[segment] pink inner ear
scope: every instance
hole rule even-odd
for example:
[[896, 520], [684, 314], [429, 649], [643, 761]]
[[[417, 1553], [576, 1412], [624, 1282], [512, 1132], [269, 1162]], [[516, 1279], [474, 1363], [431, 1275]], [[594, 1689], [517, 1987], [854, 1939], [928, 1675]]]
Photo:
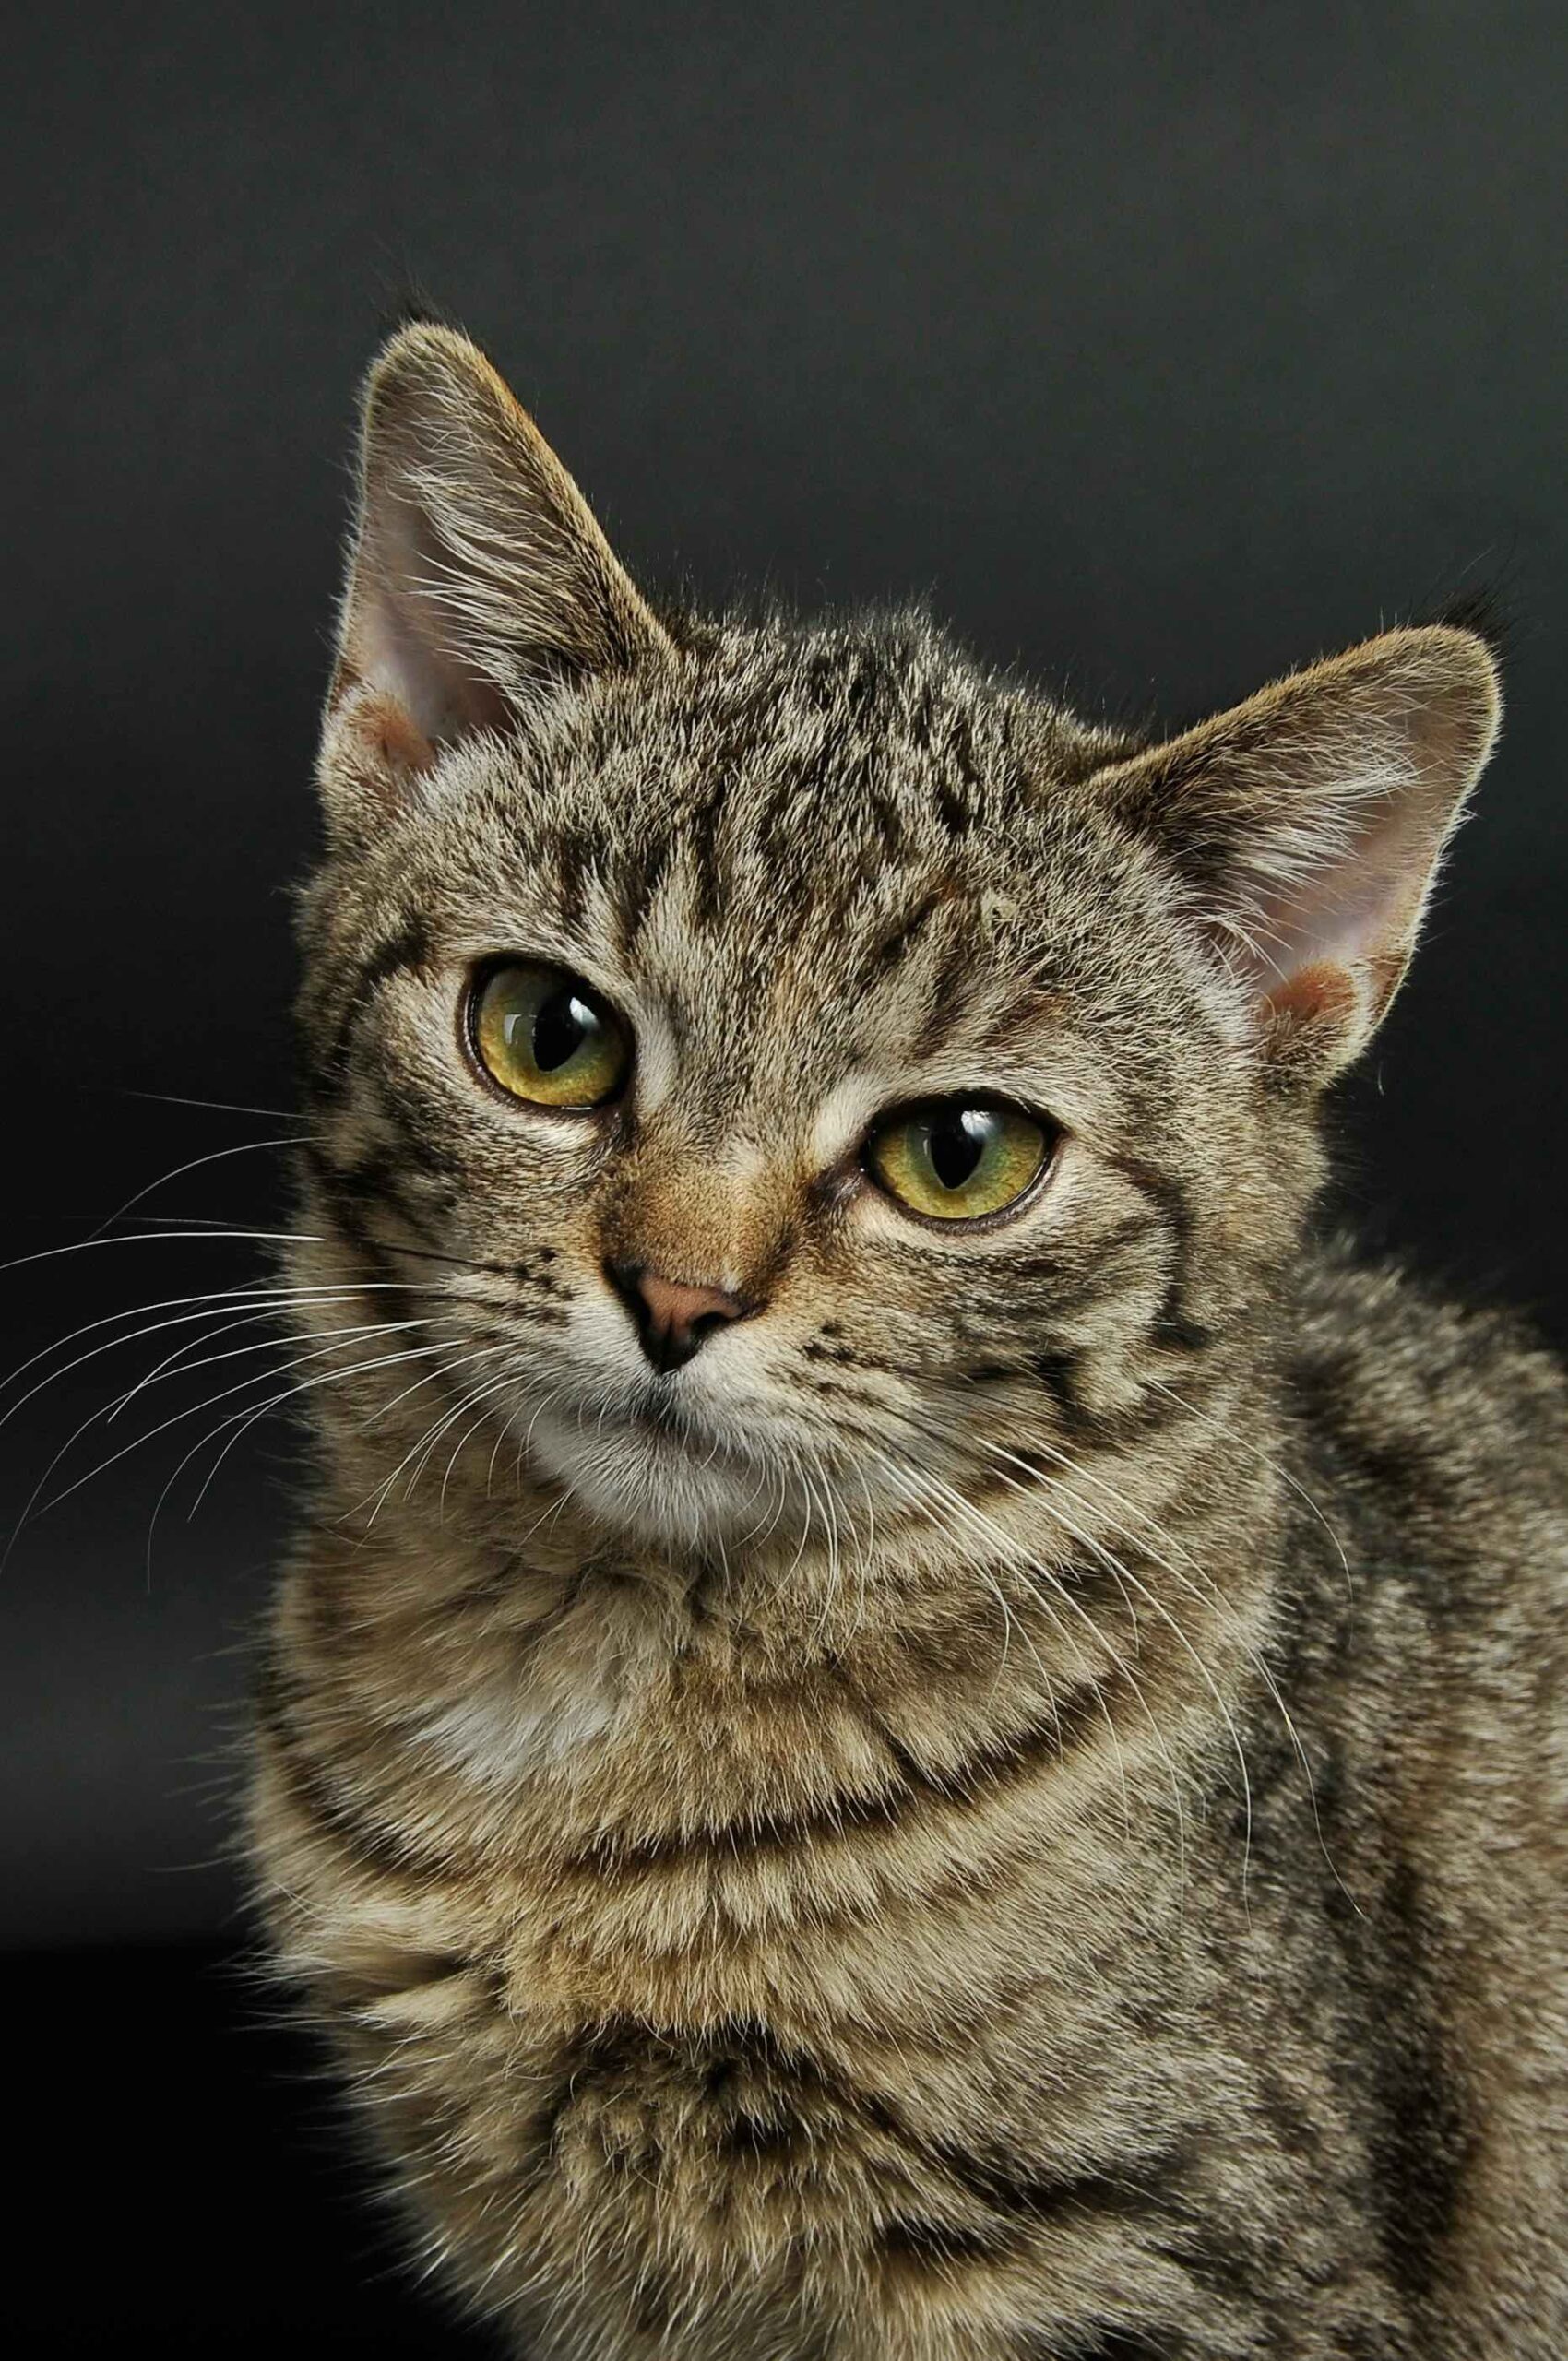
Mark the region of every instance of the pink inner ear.
[[1289, 890], [1277, 887], [1263, 898], [1250, 931], [1255, 943], [1255, 964], [1270, 1006], [1283, 1007], [1295, 979], [1335, 969], [1360, 972], [1404, 964], [1439, 845], [1441, 832], [1415, 786], [1390, 783], [1371, 805], [1360, 825], [1309, 863]]
[[399, 771], [422, 772], [434, 765], [438, 749], [395, 698], [372, 691], [365, 693], [353, 712], [352, 725], [377, 763]]
[[1324, 959], [1297, 968], [1265, 995], [1265, 1007], [1271, 1026], [1294, 1030], [1327, 1020], [1336, 1030], [1353, 1024], [1359, 1013], [1359, 998], [1353, 979], [1345, 967]]
[[[1357, 1054], [1380, 1021], [1408, 963], [1453, 797], [1433, 792], [1434, 782], [1398, 748], [1347, 760], [1331, 747], [1319, 753], [1296, 784], [1302, 800], [1283, 824], [1267, 813], [1242, 846], [1233, 919], [1220, 928], [1228, 963], [1249, 974], [1265, 1035], [1281, 1057], [1327, 1069]], [[1327, 775], [1319, 788], [1313, 769]]]
[[501, 690], [452, 647], [448, 600], [441, 592], [453, 563], [441, 552], [428, 521], [412, 502], [388, 494], [382, 502], [375, 534], [366, 536], [350, 600], [348, 633], [349, 653], [378, 711], [388, 715], [386, 752], [400, 768], [422, 769], [434, 761], [436, 749], [479, 729], [502, 726], [507, 714]]
[[1116, 810], [1156, 839], [1193, 899], [1193, 914], [1234, 981], [1277, 1038], [1310, 1022], [1320, 1078], [1356, 1054], [1373, 1030], [1407, 965], [1443, 842], [1492, 746], [1500, 711], [1495, 669], [1482, 642], [1462, 630], [1438, 626], [1396, 631], [1273, 685], [1244, 704], [1104, 774]]

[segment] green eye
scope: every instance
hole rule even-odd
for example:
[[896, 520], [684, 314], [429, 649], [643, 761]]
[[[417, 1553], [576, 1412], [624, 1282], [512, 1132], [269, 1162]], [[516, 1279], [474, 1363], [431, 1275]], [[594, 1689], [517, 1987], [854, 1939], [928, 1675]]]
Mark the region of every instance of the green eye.
[[1017, 1200], [1041, 1172], [1052, 1145], [1045, 1124], [1018, 1109], [948, 1099], [919, 1107], [897, 1116], [873, 1133], [867, 1153], [871, 1170], [892, 1197], [924, 1217], [951, 1221], [972, 1220], [1001, 1211]]
[[515, 962], [493, 969], [478, 985], [471, 1006], [473, 1045], [487, 1072], [502, 1087], [523, 1101], [564, 1109], [588, 1109], [610, 1098], [624, 1081], [630, 1061], [629, 1037], [620, 1019], [582, 979], [560, 968], [539, 963]]

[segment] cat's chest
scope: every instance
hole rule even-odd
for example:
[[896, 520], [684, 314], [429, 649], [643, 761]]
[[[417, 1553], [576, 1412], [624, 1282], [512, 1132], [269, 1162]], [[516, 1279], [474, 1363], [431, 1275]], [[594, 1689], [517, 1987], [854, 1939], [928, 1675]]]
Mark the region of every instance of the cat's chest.
[[420, 1699], [400, 1719], [399, 1754], [387, 1766], [398, 1814], [434, 1815], [450, 1834], [493, 1945], [502, 1946], [513, 2006], [534, 2022], [565, 2026], [626, 2015], [666, 2026], [692, 2026], [738, 2014], [805, 2027], [820, 2022], [827, 1994], [853, 2009], [886, 1988], [898, 1945], [917, 1942], [932, 1905], [968, 1884], [987, 1818], [932, 1787], [915, 1794], [897, 1738], [843, 1666], [748, 1662], [732, 1646], [669, 1646], [667, 1634], [629, 1624], [595, 1630], [581, 1623], [549, 1632], [523, 1658], [477, 1655], [463, 1683]]
[[[826, 2055], [852, 2025], [906, 2042], [920, 2023], [944, 2052], [1013, 2003], [1013, 1987], [1060, 1950], [1064, 1978], [1093, 1976], [1098, 1963], [1076, 1958], [1076, 1886], [1095, 1884], [1099, 1855], [1087, 1833], [1120, 1803], [1127, 1745], [1111, 1743], [1108, 1714], [1016, 1669], [1002, 1680], [993, 1650], [916, 1613], [831, 1650], [800, 1631], [779, 1636], [754, 1615], [695, 1609], [687, 1584], [576, 1574], [551, 1596], [459, 1583], [444, 1615], [316, 1618], [336, 1644], [297, 1658], [300, 1747], [283, 1749], [321, 1857], [334, 1916], [358, 1907], [339, 1856], [352, 1843], [369, 1869], [393, 1860], [415, 1865], [405, 1908], [419, 1954], [472, 1961], [501, 1995], [529, 2075], [598, 2023], [636, 2023], [679, 2041], [742, 2023], [766, 2026], [788, 2054]], [[377, 1929], [386, 1904], [377, 1877], [365, 1900]]]
[[[633, 2260], [640, 2334], [665, 2338], [690, 2287], [798, 2307], [801, 2256], [840, 2249], [852, 2275], [911, 2271], [905, 2225], [922, 2225], [921, 2270], [941, 2280], [957, 2243], [1000, 2236], [990, 2156], [1000, 2136], [1067, 2150], [1071, 2129], [1042, 2094], [1073, 2094], [1122, 2051], [1093, 2023], [1039, 2016], [1032, 1995], [1105, 1992], [1104, 1928], [1119, 1890], [1094, 1892], [1095, 1721], [1073, 1751], [1073, 1722], [978, 1674], [970, 1719], [960, 1721], [958, 1670], [941, 1684], [908, 1653], [809, 1662], [715, 1642], [660, 1646], [666, 1634], [587, 1614], [513, 1644], [383, 1654], [368, 1720], [369, 1660], [292, 1691], [270, 1740], [259, 1829], [303, 1953], [341, 1979], [377, 2099], [397, 2092], [424, 2154], [453, 2158], [451, 2203], [474, 2231], [528, 2249], [539, 2284], [573, 2288], [586, 2236]], [[764, 2350], [751, 2318], [736, 2320], [732, 2350]]]
[[893, 1742], [843, 1665], [751, 1648], [729, 1632], [705, 1633], [635, 1603], [612, 1612], [601, 1601], [553, 1622], [519, 1647], [502, 1637], [448, 1655], [439, 1669], [412, 1663], [396, 1717], [412, 1777], [425, 1771], [495, 1836], [510, 1825], [519, 1855], [540, 1845], [554, 1858], [574, 1830], [603, 1857], [656, 1857], [714, 1843], [731, 1854], [769, 1829], [826, 1814], [887, 1783], [893, 1762]]
[[[1016, 2195], [992, 2156], [1027, 2136], [1031, 2153], [1071, 2153], [1073, 2094], [1099, 2075], [1106, 2044], [1093, 2027], [1030, 2021], [1028, 1998], [1039, 1988], [1101, 1990], [1102, 1962], [1080, 1955], [1087, 1918], [1031, 1800], [1046, 1764], [1022, 1754], [986, 1787], [921, 1782], [825, 1691], [805, 1709], [754, 1687], [679, 1683], [651, 1708], [636, 1684], [614, 1678], [479, 1695], [441, 1726], [449, 1781], [473, 1798], [492, 1838], [467, 1898], [484, 1968], [455, 1978], [453, 2015], [435, 2026], [391, 2013], [392, 2046], [375, 2070], [407, 2083], [434, 2125], [457, 2119], [479, 2160], [458, 2200], [480, 2230], [495, 2216], [552, 2302], [578, 2288], [585, 2246], [623, 2258], [624, 2270], [599, 2288], [605, 2348], [768, 2351], [767, 2319], [814, 2315], [821, 2327], [800, 2349], [870, 2352], [843, 2329], [843, 2286], [885, 2285], [890, 2303], [946, 2306], [955, 2266], [1012, 2252], [1036, 2194]], [[675, 2332], [694, 2307], [708, 2323], [695, 2344]]]
[[593, 1784], [597, 1766], [635, 1735], [636, 1707], [621, 1667], [591, 1662], [555, 1666], [547, 1662], [521, 1679], [493, 1671], [480, 1675], [466, 1692], [434, 1702], [415, 1719], [410, 1735], [416, 1749], [483, 1797], [527, 1797], [541, 1779], [569, 1769], [585, 1786]]
[[[427, 1702], [409, 1729], [410, 1799], [422, 1767], [439, 1784], [441, 1818], [473, 1867], [466, 1891], [477, 1933], [499, 1967], [510, 2013], [527, 2047], [575, 2041], [591, 2024], [636, 2023], [699, 2043], [738, 2023], [767, 2026], [787, 2049], [816, 2054], [849, 2023], [906, 2040], [915, 2021], [955, 2034], [988, 2012], [1061, 1937], [1063, 1901], [1082, 1859], [1085, 1797], [1076, 1765], [1063, 1764], [1061, 1708], [1019, 1709], [1001, 1733], [949, 1729], [943, 1760], [921, 1764], [915, 1726], [941, 1726], [932, 1692], [873, 1691], [864, 1665], [748, 1665], [733, 1651], [585, 1644], [564, 1632], [510, 1675], [492, 1666], [458, 1694]], [[1004, 1709], [993, 1679], [983, 1694], [992, 1716]]]

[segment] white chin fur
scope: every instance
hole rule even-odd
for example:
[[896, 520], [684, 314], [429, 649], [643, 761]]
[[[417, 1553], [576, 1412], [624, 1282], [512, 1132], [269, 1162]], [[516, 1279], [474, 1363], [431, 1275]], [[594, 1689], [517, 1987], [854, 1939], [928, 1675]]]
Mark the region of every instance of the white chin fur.
[[567, 1487], [588, 1512], [604, 1524], [654, 1539], [696, 1542], [716, 1533], [763, 1529], [777, 1522], [790, 1503], [780, 1497], [780, 1478], [731, 1454], [633, 1423], [589, 1419], [581, 1424], [544, 1410], [531, 1422], [529, 1455], [546, 1473]]

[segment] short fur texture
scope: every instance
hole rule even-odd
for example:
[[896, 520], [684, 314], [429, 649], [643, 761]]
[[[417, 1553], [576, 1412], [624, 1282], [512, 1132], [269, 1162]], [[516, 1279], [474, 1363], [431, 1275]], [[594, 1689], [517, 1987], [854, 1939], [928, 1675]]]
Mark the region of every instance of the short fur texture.
[[[321, 763], [329, 846], [303, 908], [312, 1134], [290, 1277], [311, 1296], [297, 1381], [315, 1430], [315, 1485], [273, 1625], [257, 1726], [251, 1828], [276, 1956], [323, 2010], [424, 2253], [540, 2361], [1205, 2361], [1558, 2356], [1568, 2345], [1564, 1382], [1515, 1332], [1311, 1244], [1322, 1086], [1364, 1043], [1404, 970], [1436, 860], [1496, 726], [1491, 659], [1465, 631], [1394, 632], [1164, 745], [1145, 749], [976, 669], [920, 618], [808, 624], [655, 613], [625, 577], [570, 481], [482, 357], [455, 333], [416, 325], [393, 339], [370, 380], [362, 507]], [[567, 1117], [507, 1101], [473, 1065], [460, 1018], [469, 974], [497, 951], [547, 958], [589, 979], [636, 1036], [632, 1086], [600, 1113]], [[867, 1127], [891, 1106], [978, 1089], [1050, 1114], [1061, 1137], [1048, 1177], [1012, 1215], [973, 1227], [912, 1219], [862, 1169]], [[651, 1370], [604, 1267], [624, 1257], [745, 1304], [684, 1368]]]

